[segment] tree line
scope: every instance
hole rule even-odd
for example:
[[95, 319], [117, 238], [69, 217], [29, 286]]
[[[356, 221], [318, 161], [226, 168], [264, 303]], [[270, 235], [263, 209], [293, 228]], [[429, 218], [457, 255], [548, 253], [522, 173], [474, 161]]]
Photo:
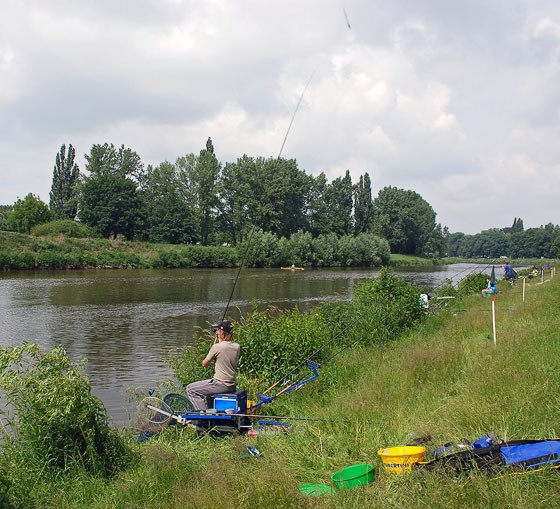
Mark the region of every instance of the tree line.
[[522, 218], [514, 218], [512, 226], [505, 228], [493, 228], [474, 235], [467, 235], [461, 232], [448, 235], [447, 244], [449, 256], [472, 258], [482, 257], [495, 258], [502, 256], [508, 256], [514, 258], [560, 258], [560, 226], [549, 223], [543, 226], [525, 229]]
[[445, 253], [447, 229], [436, 223], [436, 212], [417, 192], [390, 187], [382, 188], [373, 198], [371, 180], [367, 172], [353, 183], [349, 171], [329, 183], [324, 173], [313, 176], [300, 169], [295, 159], [252, 157], [244, 155], [235, 161], [222, 164], [218, 160], [210, 137], [203, 148], [198, 155], [191, 153], [180, 157], [174, 162], [165, 161], [156, 166], [144, 165], [139, 155], [132, 149], [107, 143], [94, 145], [85, 157], [85, 172], [81, 172], [75, 161], [75, 147], [62, 145], [56, 156], [48, 205], [31, 193], [11, 206], [0, 207], [0, 229], [28, 233], [34, 226], [61, 219], [76, 220], [88, 226], [101, 237], [171, 244], [198, 244], [206, 246], [241, 245], [256, 230], [269, 235], [277, 241], [304, 234], [316, 239], [334, 235], [338, 239], [368, 235], [387, 240], [392, 253], [439, 256]]

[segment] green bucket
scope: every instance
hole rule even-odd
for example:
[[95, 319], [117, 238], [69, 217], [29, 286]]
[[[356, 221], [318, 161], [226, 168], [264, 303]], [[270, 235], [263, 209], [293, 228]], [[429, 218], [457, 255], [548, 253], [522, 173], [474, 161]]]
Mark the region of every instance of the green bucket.
[[346, 489], [369, 484], [374, 480], [374, 472], [372, 464], [359, 464], [344, 468], [332, 474], [331, 478], [335, 486], [340, 489]]
[[299, 490], [301, 494], [308, 496], [312, 496], [331, 495], [334, 493], [334, 488], [324, 484], [310, 483], [308, 484], [303, 484], [299, 486]]

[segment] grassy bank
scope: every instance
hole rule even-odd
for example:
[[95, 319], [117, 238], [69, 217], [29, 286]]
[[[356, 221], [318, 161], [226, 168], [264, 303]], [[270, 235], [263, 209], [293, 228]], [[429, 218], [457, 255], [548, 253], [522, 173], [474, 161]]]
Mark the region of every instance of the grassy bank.
[[182, 245], [153, 244], [141, 242], [131, 242], [118, 239], [111, 240], [95, 238], [71, 238], [60, 235], [55, 237], [39, 237], [8, 232], [0, 232], [0, 270], [57, 270], [107, 268], [115, 269], [142, 268], [195, 268], [232, 267], [238, 264], [238, 254], [235, 249], [223, 247]]
[[[349, 348], [324, 365], [319, 379], [276, 403], [266, 410], [282, 415], [327, 419], [323, 421], [296, 421], [293, 432], [283, 435], [215, 438], [199, 436], [189, 429], [171, 428], [148, 443], [134, 446], [142, 459], [113, 481], [95, 480], [81, 474], [61, 476], [57, 485], [34, 486], [29, 498], [30, 507], [114, 508], [177, 507], [201, 508], [312, 507], [554, 507], [560, 505], [557, 470], [492, 479], [481, 473], [454, 478], [444, 471], [436, 473], [418, 472], [403, 477], [386, 474], [376, 453], [380, 448], [406, 444], [412, 437], [431, 435], [435, 445], [473, 440], [491, 431], [503, 439], [546, 438], [558, 437], [560, 422], [556, 413], [560, 387], [560, 285], [558, 277], [544, 284], [528, 284], [523, 303], [520, 287], [501, 286], [496, 301], [497, 342], [493, 344], [490, 300], [475, 294], [455, 305], [451, 304], [401, 340], [369, 348]], [[338, 492], [334, 496], [305, 498], [297, 492], [299, 483], [331, 483], [330, 475], [338, 469], [364, 461], [375, 466], [377, 479], [369, 486]], [[246, 460], [240, 458], [246, 445], [256, 445], [264, 455]]]
[[[154, 244], [116, 239], [111, 240], [98, 238], [74, 238], [62, 234], [41, 236], [21, 234], [10, 232], [0, 232], [0, 270], [55, 270], [109, 268], [125, 269], [130, 268], [229, 268], [240, 264], [246, 250], [243, 245], [237, 247], [224, 247], [193, 245]], [[296, 262], [300, 266], [317, 267], [340, 266], [378, 266], [382, 264], [399, 265], [432, 265], [443, 262], [439, 260], [405, 255], [389, 255], [388, 243], [384, 252], [375, 241], [366, 236], [338, 238], [334, 237], [315, 239], [316, 246], [310, 238], [307, 244], [298, 243], [297, 237], [273, 248], [267, 244], [267, 239], [258, 238], [253, 243], [244, 264], [254, 267], [276, 267]]]

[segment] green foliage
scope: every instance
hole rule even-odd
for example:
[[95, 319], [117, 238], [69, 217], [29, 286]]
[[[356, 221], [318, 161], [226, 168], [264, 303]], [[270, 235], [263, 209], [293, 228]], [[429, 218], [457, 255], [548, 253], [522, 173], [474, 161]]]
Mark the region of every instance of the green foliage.
[[[456, 296], [458, 292], [454, 285], [452, 280], [450, 279], [446, 279], [446, 280], [442, 282], [436, 292], [436, 295], [441, 296], [452, 296], [452, 297]], [[479, 290], [481, 291], [483, 287], [482, 286]]]
[[[308, 369], [303, 361], [307, 358], [320, 363], [356, 344], [367, 345], [393, 340], [425, 316], [424, 310], [419, 302], [419, 292], [415, 286], [395, 276], [392, 271], [383, 269], [378, 278], [356, 284], [353, 301], [325, 304], [310, 312], [302, 313], [297, 309], [281, 312], [276, 309], [250, 312], [235, 329], [235, 339], [241, 344], [242, 352], [238, 367], [241, 378], [252, 386], [256, 383], [269, 384], [288, 374], [297, 379]], [[204, 334], [193, 347], [189, 347], [170, 359], [170, 364], [179, 380], [184, 384], [211, 374], [199, 367], [200, 359], [204, 358], [211, 343], [210, 335]]]
[[18, 199], [14, 205], [12, 211], [6, 221], [6, 226], [9, 231], [21, 233], [30, 233], [32, 227], [39, 224], [47, 222], [51, 219], [51, 214], [46, 204], [41, 201], [39, 197], [30, 193], [23, 199]]
[[69, 219], [61, 219], [35, 226], [31, 230], [31, 235], [36, 236], [53, 236], [63, 235], [72, 238], [77, 238], [98, 237], [97, 233], [90, 227], [82, 223]]
[[487, 286], [487, 281], [488, 275], [483, 273], [471, 273], [460, 281], [458, 288], [458, 292], [462, 295], [469, 295], [479, 293]]
[[0, 270], [48, 268], [55, 269], [102, 267], [118, 268], [134, 267], [143, 268], [217, 268], [232, 267], [239, 263], [235, 248], [185, 245], [153, 245], [140, 242], [128, 242], [120, 240], [110, 240], [95, 238], [74, 238], [58, 235], [54, 237], [40, 237], [4, 232], [0, 232]]
[[290, 236], [290, 251], [292, 254], [293, 258], [291, 262], [297, 265], [315, 265], [315, 250], [314, 241], [310, 232], [299, 231]]
[[373, 267], [388, 264], [390, 259], [390, 249], [387, 241], [369, 233], [362, 233], [357, 236], [349, 238], [350, 250], [348, 260], [348, 265], [352, 266]]
[[86, 178], [82, 186], [79, 217], [82, 222], [92, 227], [104, 238], [115, 237], [122, 234], [128, 239], [132, 238], [140, 223], [141, 204], [135, 183], [130, 179], [114, 173], [95, 173]]
[[317, 237], [314, 242], [315, 246], [315, 263], [317, 267], [330, 267], [340, 265], [339, 249], [339, 243], [336, 234], [332, 233], [328, 234], [322, 234]]
[[[70, 361], [61, 346], [44, 353], [37, 344], [26, 343], [17, 347], [0, 347], [0, 386], [8, 408], [0, 413], [4, 425], [0, 430], [3, 447], [0, 456], [0, 463], [8, 468], [3, 469], [0, 476], [9, 487], [10, 498], [22, 504], [35, 483], [41, 480], [53, 480], [70, 469], [82, 470], [96, 476], [110, 478], [131, 462], [132, 456], [122, 437], [110, 427], [103, 404], [91, 393], [90, 381], [80, 372], [82, 366]], [[24, 472], [29, 481], [21, 483]]]
[[438, 235], [437, 226], [435, 221], [436, 215], [431, 206], [416, 192], [404, 190], [389, 186], [381, 190], [373, 203], [373, 218], [374, 232], [388, 240], [392, 251], [396, 253], [423, 255], [431, 254], [438, 246], [437, 237], [441, 238], [441, 227]]
[[515, 219], [512, 228], [493, 228], [474, 235], [466, 235], [462, 233], [456, 233], [448, 235], [448, 252], [450, 256], [459, 256], [467, 258], [480, 257], [498, 258], [502, 256], [508, 256], [514, 258], [529, 258], [556, 257], [556, 251], [553, 247], [560, 237], [560, 226], [550, 223], [537, 228], [524, 229], [522, 218]]
[[195, 212], [181, 192], [181, 180], [175, 165], [165, 162], [155, 168], [148, 167], [145, 186], [141, 194], [142, 198], [143, 213], [146, 223], [142, 237], [156, 243], [176, 244], [196, 242], [199, 238], [195, 232]]
[[371, 180], [367, 172], [364, 176], [360, 176], [359, 182], [354, 187], [354, 230], [355, 234], [366, 233], [371, 231], [373, 218], [373, 206], [371, 186]]
[[12, 212], [13, 208], [11, 205], [0, 205], [0, 231], [5, 231], [8, 229], [8, 225], [7, 221], [9, 216]]
[[235, 250], [230, 248], [225, 248], [205, 246], [196, 246], [182, 245], [180, 246], [158, 246], [157, 250], [159, 259], [156, 265], [165, 268], [199, 268], [232, 267], [237, 264], [237, 254]]
[[418, 288], [414, 285], [407, 282], [402, 278], [398, 278], [391, 269], [383, 268], [377, 278], [358, 283], [354, 290], [354, 302], [362, 319], [359, 326], [366, 331], [375, 331], [375, 336], [385, 341], [393, 340], [410, 328], [419, 320], [424, 317], [424, 310], [420, 301]]
[[353, 233], [353, 220], [352, 216], [353, 202], [353, 188], [350, 174], [347, 169], [345, 176], [334, 179], [330, 185], [326, 185], [322, 198], [325, 202], [326, 206], [323, 211], [325, 215], [324, 221], [327, 229], [321, 233], [333, 232], [340, 236], [349, 235]]
[[277, 237], [271, 233], [262, 230], [258, 228], [253, 228], [246, 241], [237, 246], [238, 255], [245, 265], [245, 266], [263, 268], [277, 265], [279, 257], [279, 241]]
[[235, 339], [241, 344], [242, 352], [239, 363], [239, 371], [246, 378], [259, 380], [267, 384], [275, 381], [289, 372], [296, 370], [293, 374], [296, 378], [302, 373], [298, 369], [306, 358], [313, 357], [316, 361], [320, 361], [321, 355], [317, 353], [321, 347], [329, 338], [329, 330], [325, 328], [324, 318], [320, 311], [301, 314], [297, 308], [286, 312], [280, 312], [273, 310], [262, 312], [254, 312], [248, 315], [241, 325]]
[[334, 234], [322, 235], [315, 239], [309, 232], [299, 231], [295, 233], [288, 239], [283, 237], [279, 239], [275, 236], [259, 229], [254, 229], [249, 237], [238, 246], [239, 258], [244, 260], [245, 266], [256, 267], [273, 267], [294, 264], [300, 266], [347, 266], [372, 267], [390, 263], [390, 251], [387, 241], [367, 232], [356, 236], [345, 236], [339, 238]]
[[245, 155], [236, 161], [225, 166], [219, 185], [219, 198], [220, 222], [229, 236], [229, 241], [234, 244], [244, 240], [244, 233], [249, 231], [247, 225], [252, 223], [253, 227], [273, 234], [279, 237], [288, 237], [299, 230], [306, 227], [305, 211], [306, 207], [306, 194], [311, 178], [298, 168], [295, 160], [287, 160], [280, 158], [252, 158]]
[[104, 143], [103, 145], [95, 144], [91, 148], [90, 153], [85, 155], [86, 163], [86, 169], [92, 174], [108, 174], [120, 177], [124, 179], [130, 179], [140, 183], [144, 181], [144, 167], [140, 157], [135, 151], [122, 145], [118, 149], [111, 143]]
[[78, 198], [78, 187], [80, 174], [78, 166], [74, 163], [75, 157], [75, 150], [70, 143], [67, 155], [64, 143], [56, 157], [52, 181], [49, 206], [53, 216], [57, 219], [73, 219], [77, 216]]

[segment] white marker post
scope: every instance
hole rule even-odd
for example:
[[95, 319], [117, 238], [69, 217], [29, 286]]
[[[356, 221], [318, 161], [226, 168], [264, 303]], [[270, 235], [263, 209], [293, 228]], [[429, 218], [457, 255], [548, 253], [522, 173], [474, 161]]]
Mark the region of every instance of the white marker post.
[[524, 304], [525, 300], [525, 293], [526, 277], [523, 277], [522, 292], [522, 301]]
[[496, 329], [495, 310], [495, 298], [496, 297], [492, 296], [492, 316], [493, 334], [493, 338], [494, 346], [495, 348], [497, 343], [496, 340]]

